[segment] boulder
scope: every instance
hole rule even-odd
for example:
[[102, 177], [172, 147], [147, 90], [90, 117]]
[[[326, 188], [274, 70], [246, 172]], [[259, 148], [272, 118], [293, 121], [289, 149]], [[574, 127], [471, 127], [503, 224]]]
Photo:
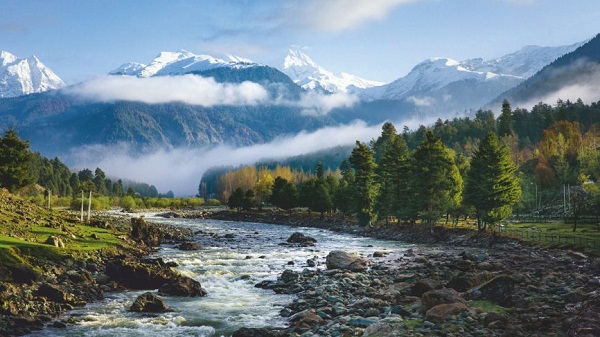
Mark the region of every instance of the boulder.
[[443, 304], [461, 303], [466, 305], [466, 300], [460, 296], [460, 295], [456, 290], [449, 288], [443, 288], [426, 292], [421, 296], [421, 300], [426, 311], [438, 305]]
[[85, 305], [85, 301], [79, 301], [72, 295], [68, 293], [61, 289], [57, 286], [45, 283], [37, 289], [36, 295], [40, 297], [44, 297], [50, 301], [62, 304], [78, 305], [80, 306]]
[[159, 229], [155, 226], [147, 224], [143, 217], [137, 218], [131, 218], [131, 237], [134, 241], [138, 242], [143, 243], [149, 246], [157, 246], [161, 244], [163, 240], [163, 235]]
[[504, 275], [500, 275], [476, 287], [471, 289], [467, 292], [469, 299], [476, 300], [489, 300], [504, 306], [508, 306], [512, 305], [512, 297], [515, 285], [515, 281], [512, 276]]
[[467, 310], [467, 306], [463, 303], [460, 302], [448, 303], [439, 304], [426, 311], [426, 316], [429, 321], [436, 323], [441, 323], [452, 316], [459, 314], [463, 311]]
[[368, 267], [368, 261], [356, 255], [345, 252], [343, 251], [337, 250], [329, 253], [326, 258], [326, 265], [328, 269], [341, 269], [353, 271], [365, 271]]
[[199, 244], [195, 242], [189, 241], [188, 241], [181, 243], [178, 247], [178, 249], [185, 251], [191, 251], [200, 250], [201, 248]]
[[317, 315], [315, 311], [311, 309], [309, 309], [299, 312], [291, 317], [291, 322], [289, 326], [307, 330], [312, 328], [316, 325], [320, 325], [326, 323], [326, 321], [318, 315]]
[[299, 275], [297, 272], [287, 269], [283, 271], [283, 272], [279, 278], [283, 283], [287, 284], [295, 282], [299, 279]]
[[53, 235], [52, 235], [48, 237], [48, 238], [45, 242], [45, 244], [52, 245], [58, 248], [65, 248], [65, 245], [63, 241], [60, 237]]
[[169, 310], [165, 303], [159, 297], [149, 292], [147, 292], [139, 296], [138, 296], [128, 311], [137, 312], [144, 312], [159, 313], [169, 311]]
[[241, 328], [232, 333], [232, 337], [280, 337], [286, 335], [279, 331], [276, 331], [265, 328]]
[[441, 283], [438, 281], [430, 279], [420, 279], [415, 282], [415, 283], [411, 288], [411, 295], [419, 297], [425, 293], [432, 290], [436, 289], [441, 288]]
[[143, 260], [128, 259], [124, 260], [113, 260], [106, 265], [106, 274], [113, 280], [130, 289], [146, 289], [151, 290], [156, 289], [165, 284], [178, 278], [180, 274], [171, 268], [161, 259], [145, 259]]
[[159, 294], [165, 296], [171, 296], [194, 297], [201, 297], [206, 295], [208, 293], [201, 286], [199, 282], [189, 277], [185, 276], [181, 276], [163, 285], [159, 289]]
[[287, 240], [287, 242], [290, 243], [298, 244], [304, 246], [313, 246], [316, 244], [317, 240], [309, 236], [303, 235], [305, 234], [298, 232], [294, 232]]

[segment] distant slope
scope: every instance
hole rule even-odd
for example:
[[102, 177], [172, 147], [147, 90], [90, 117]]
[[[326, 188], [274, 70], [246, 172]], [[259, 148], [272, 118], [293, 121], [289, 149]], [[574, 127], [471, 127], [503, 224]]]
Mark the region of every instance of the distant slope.
[[519, 85], [503, 93], [490, 103], [489, 106], [497, 106], [503, 99], [507, 99], [515, 106], [529, 107], [541, 101], [548, 103], [554, 103], [558, 99], [569, 100], [583, 99], [588, 103], [596, 101], [600, 98], [600, 34], [577, 49], [559, 58]]

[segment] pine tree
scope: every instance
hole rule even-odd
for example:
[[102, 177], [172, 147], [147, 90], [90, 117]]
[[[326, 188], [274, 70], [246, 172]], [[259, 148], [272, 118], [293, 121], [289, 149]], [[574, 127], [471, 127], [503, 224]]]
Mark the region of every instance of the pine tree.
[[407, 205], [409, 173], [409, 153], [407, 145], [402, 137], [396, 136], [383, 154], [377, 169], [377, 181], [379, 185], [379, 192], [376, 199], [375, 208], [379, 218], [385, 218], [391, 215], [401, 218], [405, 213], [405, 205]]
[[414, 217], [418, 215], [428, 224], [432, 224], [440, 217], [458, 206], [460, 202], [463, 184], [462, 178], [458, 168], [454, 160], [454, 154], [451, 150], [444, 146], [439, 138], [435, 138], [432, 132], [428, 131], [426, 134], [426, 139], [418, 146], [413, 155], [413, 160], [412, 175], [410, 184], [411, 194], [411, 216]]
[[357, 215], [359, 224], [364, 225], [369, 225], [375, 216], [373, 208], [375, 199], [377, 192], [377, 188], [375, 180], [375, 171], [376, 165], [374, 161], [374, 154], [367, 145], [357, 141], [356, 146], [353, 150], [349, 161], [355, 171], [355, 176], [352, 191], [354, 192], [352, 197], [353, 201], [354, 210]]
[[517, 203], [521, 195], [521, 188], [518, 179], [515, 174], [516, 168], [510, 159], [510, 154], [507, 148], [499, 140], [497, 135], [490, 132], [481, 142], [472, 159], [470, 169], [467, 174], [465, 191], [464, 196], [466, 203], [475, 207], [479, 230], [484, 230], [488, 224], [492, 225], [511, 215], [513, 205]]
[[285, 210], [289, 210], [297, 206], [298, 200], [298, 193], [294, 184], [283, 178], [277, 177], [274, 182], [273, 189], [270, 199], [270, 202], [276, 206]]
[[9, 191], [14, 192], [36, 181], [37, 177], [33, 173], [32, 166], [34, 158], [33, 154], [29, 149], [29, 142], [21, 140], [18, 136], [15, 130], [11, 128], [5, 132], [4, 137], [0, 137], [0, 186], [8, 189]]
[[498, 134], [502, 137], [510, 135], [513, 133], [513, 120], [511, 106], [508, 100], [504, 99], [502, 104], [502, 108], [501, 113], [497, 120], [498, 125], [497, 130], [498, 128]]

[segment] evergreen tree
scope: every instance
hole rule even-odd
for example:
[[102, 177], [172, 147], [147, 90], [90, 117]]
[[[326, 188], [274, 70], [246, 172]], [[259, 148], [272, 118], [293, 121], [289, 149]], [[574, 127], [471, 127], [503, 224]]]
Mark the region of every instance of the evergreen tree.
[[478, 222], [478, 228], [481, 230], [485, 229], [487, 224], [494, 224], [509, 216], [512, 211], [512, 206], [519, 201], [521, 194], [521, 188], [518, 179], [515, 174], [516, 168], [510, 159], [510, 154], [506, 146], [500, 142], [497, 135], [490, 132], [482, 141], [471, 161], [471, 165], [467, 175], [464, 197], [467, 204], [474, 206]]
[[375, 171], [376, 165], [374, 161], [374, 154], [367, 145], [357, 141], [356, 146], [353, 150], [349, 161], [355, 171], [355, 176], [352, 191], [354, 192], [352, 197], [353, 201], [354, 211], [357, 214], [359, 225], [369, 225], [375, 216], [373, 208], [375, 199], [377, 192], [377, 188], [375, 180]]
[[[352, 214], [355, 209], [353, 197], [354, 193], [353, 190], [355, 177], [354, 172], [350, 166], [348, 170], [342, 170], [342, 177], [339, 182], [338, 187], [335, 192], [333, 196], [334, 207], [346, 215]], [[342, 164], [347, 163], [349, 166], [349, 163], [346, 159]]]
[[15, 130], [11, 128], [5, 132], [4, 137], [0, 137], [0, 186], [8, 189], [9, 191], [14, 192], [36, 181], [37, 177], [33, 174], [32, 165], [34, 157], [32, 152], [29, 149], [29, 142], [21, 140], [18, 136]]
[[399, 218], [405, 215], [405, 206], [408, 201], [408, 183], [410, 179], [409, 170], [409, 153], [408, 148], [403, 138], [398, 136], [394, 138], [392, 142], [387, 148], [383, 155], [377, 168], [377, 181], [380, 187], [375, 204], [375, 209], [379, 218], [385, 218], [391, 215], [395, 216]]
[[235, 190], [234, 190], [228, 201], [228, 206], [231, 208], [237, 209], [238, 211], [243, 207], [244, 203], [244, 197], [245, 195], [243, 189], [239, 187]]
[[298, 193], [294, 184], [285, 179], [286, 178], [277, 177], [274, 182], [273, 189], [270, 199], [270, 202], [276, 206], [285, 210], [289, 210], [297, 206], [298, 200]]
[[385, 122], [382, 127], [382, 132], [376, 141], [372, 142], [372, 147], [374, 155], [374, 160], [376, 164], [379, 164], [384, 154], [394, 141], [397, 136], [397, 132], [395, 126], [390, 122]]
[[247, 190], [244, 196], [243, 202], [243, 206], [244, 210], [249, 210], [253, 207], [255, 206], [256, 202], [255, 192], [251, 189]]
[[503, 137], [513, 134], [513, 120], [511, 106], [508, 100], [504, 99], [502, 105], [501, 113], [497, 120], [498, 125], [497, 127], [499, 136]]
[[458, 206], [460, 202], [463, 184], [458, 168], [454, 160], [454, 154], [451, 150], [444, 146], [439, 138], [435, 138], [432, 132], [428, 131], [426, 134], [426, 140], [420, 144], [413, 154], [413, 161], [412, 174], [410, 183], [411, 197], [411, 217], [419, 216], [429, 224], [433, 224], [440, 217]]

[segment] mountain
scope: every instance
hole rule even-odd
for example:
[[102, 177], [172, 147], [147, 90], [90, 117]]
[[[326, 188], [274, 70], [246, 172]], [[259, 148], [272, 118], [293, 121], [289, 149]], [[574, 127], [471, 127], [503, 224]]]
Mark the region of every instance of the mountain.
[[554, 47], [548, 47], [528, 46], [514, 53], [487, 61], [480, 58], [463, 61], [458, 61], [447, 58], [432, 58], [418, 64], [405, 76], [383, 86], [366, 89], [358, 93], [363, 99], [370, 100], [388, 99], [393, 100], [402, 100], [413, 104], [419, 110], [435, 115], [447, 115], [480, 108], [501, 93], [514, 87], [539, 70], [548, 63], [566, 53], [575, 49], [582, 44], [575, 44], [570, 46]]
[[42, 63], [37, 57], [33, 56], [23, 59], [5, 51], [0, 51], [0, 98], [13, 97], [34, 93], [38, 93], [54, 89], [58, 89], [66, 85], [53, 71]]
[[559, 99], [575, 101], [580, 98], [589, 103], [600, 100], [600, 34], [570, 52], [563, 55], [517, 86], [499, 95], [488, 105], [495, 108], [503, 99], [508, 99], [514, 107], [519, 106], [529, 108], [541, 101], [551, 104]]
[[238, 68], [236, 69], [251, 67], [259, 65], [250, 60], [234, 56], [228, 56], [228, 60], [216, 58], [209, 55], [197, 55], [185, 50], [181, 50], [178, 52], [161, 52], [147, 65], [142, 63], [130, 62], [122, 65], [108, 74], [113, 75], [119, 75], [143, 77], [179, 75], [195, 72], [199, 72], [219, 68]]
[[335, 74], [325, 69], [317, 64], [306, 54], [296, 50], [289, 50], [288, 54], [285, 56], [281, 71], [290, 77], [294, 82], [304, 89], [321, 91], [331, 93], [351, 91], [357, 89], [363, 89], [383, 85], [384, 83], [370, 80], [366, 80], [357, 76], [345, 73]]

